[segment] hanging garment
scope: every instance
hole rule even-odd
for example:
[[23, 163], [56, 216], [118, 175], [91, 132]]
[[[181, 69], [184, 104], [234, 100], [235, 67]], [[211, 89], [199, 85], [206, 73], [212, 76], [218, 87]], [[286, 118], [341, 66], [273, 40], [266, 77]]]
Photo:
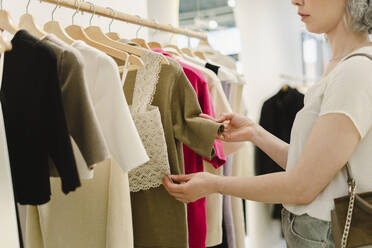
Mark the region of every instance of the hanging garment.
[[[231, 196], [232, 211], [234, 223], [235, 236], [236, 240], [236, 248], [245, 248], [245, 213], [243, 207], [246, 200], [239, 198]], [[249, 167], [248, 160], [253, 157], [251, 144], [245, 142], [243, 148], [233, 154], [232, 161], [232, 176], [249, 176], [253, 175], [253, 166]], [[247, 111], [243, 101], [243, 90], [244, 84], [241, 83], [237, 84], [232, 84], [231, 91], [231, 97], [230, 101], [234, 112], [243, 116], [247, 116]]]
[[[285, 142], [290, 143], [290, 137], [291, 131], [297, 112], [303, 108], [304, 100], [304, 95], [297, 91], [296, 89], [290, 87], [285, 91], [281, 90], [275, 95], [264, 102], [261, 112], [260, 125], [269, 132]], [[255, 163], [256, 174], [259, 175], [283, 171], [283, 169], [279, 166], [261, 150], [256, 146]], [[282, 206], [281, 204], [275, 204], [272, 217], [276, 219], [280, 219]]]
[[76, 189], [80, 184], [75, 161], [69, 136], [62, 101], [57, 69], [57, 60], [53, 50], [23, 30], [17, 32], [12, 40], [13, 49], [6, 53], [3, 80], [1, 91], [4, 117], [10, 160], [14, 182], [16, 201], [22, 204], [42, 204], [49, 201], [51, 192], [49, 178], [48, 155], [53, 160], [62, 179], [62, 189], [65, 194]]
[[[224, 226], [223, 231], [223, 236], [226, 238], [222, 240], [222, 244], [217, 245], [216, 247], [228, 247], [235, 248], [236, 246], [235, 228], [232, 210], [232, 205], [231, 196], [225, 195], [223, 197], [223, 221], [222, 225]], [[207, 63], [205, 66], [215, 73], [221, 81], [221, 85], [225, 94], [226, 98], [230, 101], [230, 93], [231, 87], [233, 80], [230, 78], [226, 78], [226, 76], [221, 73], [221, 68], [217, 66], [213, 66], [212, 64]], [[227, 162], [223, 169], [223, 176], [232, 176], [232, 155], [228, 155]]]
[[[228, 113], [232, 112], [230, 105], [222, 87], [220, 79], [217, 76], [218, 70], [211, 71], [213, 70], [205, 68], [205, 61], [184, 55], [184, 59], [179, 59], [185, 63], [192, 63], [192, 65], [197, 67], [201, 71], [202, 71], [208, 83], [208, 87], [217, 117], [223, 113]], [[223, 242], [223, 230], [222, 226], [223, 204], [223, 196], [220, 194], [211, 194], [206, 197], [207, 230], [206, 247], [211, 247], [219, 245]], [[222, 142], [224, 148], [225, 154], [229, 155], [238, 151], [240, 151], [244, 144], [240, 142]], [[222, 176], [223, 174], [223, 167], [217, 168], [217, 169], [209, 163], [203, 161], [205, 171], [214, 174]], [[217, 69], [217, 65], [213, 68]]]
[[[8, 150], [6, 138], [6, 134], [4, 124], [2, 108], [2, 97], [0, 97], [0, 203], [0, 246], [5, 247], [20, 248], [20, 243], [18, 233], [16, 210], [15, 202], [14, 197], [13, 186], [11, 173]], [[3, 75], [4, 59], [5, 54], [3, 52], [0, 59], [0, 87], [1, 89]]]
[[[118, 67], [112, 58], [78, 40], [72, 45], [81, 53], [85, 67], [85, 74], [95, 110], [112, 157], [110, 161], [104, 161], [96, 166], [93, 180], [82, 180], [83, 187], [66, 198], [61, 194], [56, 195], [50, 203], [36, 208], [30, 207], [28, 215], [27, 242], [29, 248], [66, 248], [68, 243], [69, 247], [112, 248], [133, 247], [133, 235], [129, 187], [127, 174], [122, 171], [134, 168], [148, 161], [148, 157], [139, 136], [134, 124], [122, 90], [122, 83], [120, 79]], [[54, 190], [60, 187], [58, 179], [52, 181], [52, 186]], [[65, 229], [68, 222], [69, 230]]]
[[46, 204], [36, 207], [32, 206], [28, 208], [27, 218], [26, 245], [27, 248], [64, 248], [69, 247], [73, 248], [77, 247], [102, 248], [112, 248], [133, 247], [132, 212], [131, 214], [129, 187], [127, 173], [123, 173], [121, 167], [113, 160], [107, 160], [96, 165], [93, 179], [86, 180], [82, 179], [82, 186], [75, 192], [66, 196], [59, 192], [60, 184], [59, 178], [51, 178], [52, 190], [53, 194], [50, 202]]
[[[173, 174], [184, 174], [183, 148], [182, 142], [202, 156], [211, 159], [213, 155], [213, 146], [216, 135], [221, 125], [199, 117], [201, 110], [195, 92], [179, 64], [171, 59], [169, 59], [169, 65], [162, 65], [156, 90], [152, 104], [159, 107], [166, 140], [171, 172]], [[131, 193], [135, 247], [188, 247], [188, 243], [186, 209], [185, 204], [178, 201], [168, 194], [164, 187], [160, 186], [149, 190], [136, 192]], [[136, 72], [128, 72], [124, 86], [124, 90], [128, 103], [132, 103], [132, 98], [136, 76]]]
[[[84, 73], [84, 68], [83, 59], [79, 51], [61, 41], [55, 35], [49, 34], [43, 37], [42, 41], [46, 42], [53, 50], [57, 56], [58, 72], [62, 93], [62, 100], [67, 121], [69, 132], [73, 140], [73, 149], [77, 144], [78, 149], [74, 149], [74, 152], [78, 168], [80, 179], [88, 179], [93, 177], [93, 170], [88, 170], [87, 167], [92, 169], [93, 165], [109, 158], [109, 151], [102, 133], [101, 128], [96, 115]], [[56, 175], [56, 170], [53, 170], [54, 166], [52, 166], [51, 174]], [[78, 159], [81, 153], [83, 160]]]
[[170, 175], [170, 170], [167, 149], [159, 108], [152, 105], [153, 97], [155, 93], [161, 67], [160, 62], [161, 56], [155, 53], [147, 51], [145, 51], [141, 58], [145, 64], [145, 66], [139, 69], [137, 73], [133, 94], [132, 104], [130, 108], [132, 116], [143, 143], [150, 158], [150, 161], [136, 168], [129, 171], [129, 180], [130, 190], [133, 192], [137, 192], [141, 190], [147, 190], [151, 188], [156, 188], [162, 185], [162, 180], [165, 175]]
[[[206, 248], [206, 234], [207, 230], [206, 215], [206, 199], [202, 198], [194, 202], [187, 204], [187, 214], [189, 238], [189, 248]], [[195, 68], [189, 65], [179, 61], [177, 61], [182, 67], [185, 74], [189, 80], [195, 91], [203, 113], [215, 117], [213, 105], [211, 101], [207, 83], [202, 73]], [[188, 174], [204, 171], [203, 164], [203, 158], [197, 154], [184, 144], [184, 152], [185, 172]], [[226, 159], [221, 141], [217, 140], [214, 143], [214, 147], [215, 153], [211, 161], [206, 160], [216, 168], [218, 168], [226, 163]], [[173, 57], [161, 49], [154, 49], [155, 52], [159, 52], [166, 56]]]

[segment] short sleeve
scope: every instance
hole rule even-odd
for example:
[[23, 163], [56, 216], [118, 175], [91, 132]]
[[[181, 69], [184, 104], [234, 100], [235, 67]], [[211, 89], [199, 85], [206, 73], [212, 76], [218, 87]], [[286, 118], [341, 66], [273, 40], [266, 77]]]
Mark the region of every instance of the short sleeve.
[[214, 154], [213, 144], [216, 136], [221, 126], [221, 125], [209, 120], [198, 117], [202, 112], [195, 92], [183, 71], [182, 73], [181, 71], [175, 83], [172, 94], [172, 115], [174, 132], [177, 139], [189, 147], [198, 154], [208, 159], [212, 158]]
[[62, 57], [60, 73], [60, 77], [62, 89], [62, 97], [69, 130], [70, 134], [76, 143], [87, 164], [90, 168], [95, 164], [105, 160], [109, 157], [109, 152], [107, 147], [96, 115], [94, 109], [90, 94], [84, 74], [84, 66], [81, 59], [71, 52], [65, 50]]
[[365, 57], [354, 57], [342, 63], [333, 77], [328, 83], [324, 93], [319, 116], [320, 116], [330, 113], [339, 113], [344, 114], [349, 117], [357, 129], [362, 139], [370, 129], [372, 125], [372, 61]]
[[94, 88], [95, 106], [97, 113], [108, 147], [113, 158], [120, 166], [126, 172], [147, 162], [149, 159], [146, 152], [134, 123], [126, 100], [122, 88], [119, 71], [114, 61], [105, 55], [104, 57], [100, 57], [100, 62], [98, 66], [99, 73], [97, 74]]

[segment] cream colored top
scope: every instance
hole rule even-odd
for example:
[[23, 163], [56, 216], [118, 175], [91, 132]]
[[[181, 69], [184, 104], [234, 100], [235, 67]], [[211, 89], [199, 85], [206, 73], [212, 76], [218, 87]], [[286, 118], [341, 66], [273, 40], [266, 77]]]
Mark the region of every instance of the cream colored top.
[[[360, 134], [361, 138], [352, 155], [349, 161], [353, 175], [357, 183], [357, 192], [372, 191], [372, 134], [371, 130], [372, 122], [372, 61], [365, 57], [357, 56], [340, 63], [326, 76], [310, 88], [305, 95], [304, 104], [304, 108], [297, 115], [292, 130], [287, 165], [287, 170], [293, 169], [296, 165], [308, 136], [318, 117], [330, 113], [339, 113], [348, 116], [352, 121]], [[341, 170], [329, 184], [316, 198], [313, 202], [307, 205], [295, 205], [287, 204], [283, 206], [293, 213], [298, 215], [306, 213], [311, 216], [323, 220], [330, 221], [330, 212], [334, 207], [334, 199], [348, 194], [347, 178], [345, 170]], [[372, 47], [364, 47], [353, 53], [367, 53], [372, 55]]]
[[[2, 107], [0, 102], [0, 221], [0, 247], [19, 248], [19, 239], [18, 234], [17, 221], [14, 198], [12, 181], [10, 167], [9, 156], [4, 123]], [[4, 54], [1, 54], [0, 63], [0, 90], [1, 88], [2, 78], [3, 74], [4, 60]]]

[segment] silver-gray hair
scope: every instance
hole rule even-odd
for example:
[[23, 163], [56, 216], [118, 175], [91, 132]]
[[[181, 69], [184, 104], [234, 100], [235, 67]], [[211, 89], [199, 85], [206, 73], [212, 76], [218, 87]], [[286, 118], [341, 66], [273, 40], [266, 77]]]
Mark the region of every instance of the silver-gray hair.
[[364, 32], [369, 31], [367, 32], [372, 33], [372, 0], [347, 0], [346, 13], [347, 14], [349, 18], [346, 18], [350, 21], [345, 23], [348, 25], [353, 31], [361, 32]]

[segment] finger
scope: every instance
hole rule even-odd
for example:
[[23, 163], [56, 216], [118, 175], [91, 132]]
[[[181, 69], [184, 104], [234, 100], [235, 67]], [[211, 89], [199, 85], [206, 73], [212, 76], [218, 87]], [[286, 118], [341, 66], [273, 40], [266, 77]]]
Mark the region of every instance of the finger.
[[220, 123], [224, 122], [225, 121], [231, 120], [234, 116], [234, 114], [232, 113], [224, 113], [220, 115], [220, 116], [216, 121]]
[[177, 193], [181, 193], [183, 192], [183, 188], [181, 184], [176, 184], [170, 181], [171, 180], [167, 177], [169, 176], [165, 176], [163, 179], [163, 184], [166, 190], [171, 194]]
[[192, 175], [188, 174], [190, 175], [171, 175], [172, 180], [176, 181], [177, 182], [188, 182], [192, 177]]
[[203, 113], [198, 116], [205, 119], [213, 120], [212, 121], [216, 122], [216, 119], [211, 116], [210, 116], [206, 114], [203, 114]]

